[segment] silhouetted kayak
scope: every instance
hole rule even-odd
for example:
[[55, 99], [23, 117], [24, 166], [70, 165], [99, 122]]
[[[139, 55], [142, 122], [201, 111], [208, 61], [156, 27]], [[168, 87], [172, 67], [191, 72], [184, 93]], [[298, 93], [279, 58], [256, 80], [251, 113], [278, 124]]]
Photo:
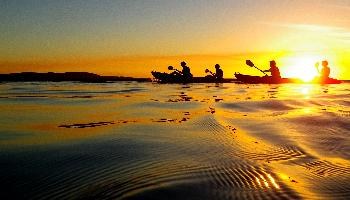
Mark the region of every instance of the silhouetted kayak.
[[[299, 79], [295, 78], [276, 78], [269, 76], [258, 76], [244, 75], [239, 73], [235, 73], [236, 80], [242, 83], [257, 84], [274, 84], [293, 83], [305, 83], [305, 82]], [[330, 78], [323, 80], [324, 79], [315, 78], [315, 79], [310, 82], [310, 83], [319, 84], [339, 84], [342, 82], [341, 81], [336, 79]]]
[[227, 79], [217, 80], [211, 76], [201, 77], [194, 77], [187, 79], [186, 79], [181, 76], [170, 74], [169, 73], [152, 71], [151, 73], [156, 81], [160, 83], [228, 83], [234, 81], [234, 79]]

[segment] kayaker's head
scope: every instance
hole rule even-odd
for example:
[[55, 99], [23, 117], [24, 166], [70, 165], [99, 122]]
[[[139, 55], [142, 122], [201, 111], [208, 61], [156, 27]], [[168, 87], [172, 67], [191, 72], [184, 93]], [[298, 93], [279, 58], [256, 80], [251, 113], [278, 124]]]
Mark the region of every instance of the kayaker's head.
[[322, 61], [322, 66], [328, 66], [328, 62], [329, 61], [326, 60]]
[[216, 69], [219, 69], [220, 67], [219, 63], [218, 65], [217, 63], [215, 66]]
[[276, 63], [275, 60], [271, 60], [270, 63], [270, 67], [276, 67]]
[[186, 65], [186, 64], [183, 60], [180, 65], [183, 67], [187, 66]]

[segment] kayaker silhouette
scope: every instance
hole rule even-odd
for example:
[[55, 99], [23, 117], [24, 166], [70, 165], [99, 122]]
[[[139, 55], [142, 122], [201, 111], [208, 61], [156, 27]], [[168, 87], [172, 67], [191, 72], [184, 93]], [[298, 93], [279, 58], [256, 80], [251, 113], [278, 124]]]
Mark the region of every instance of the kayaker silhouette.
[[270, 68], [269, 70], [265, 70], [262, 72], [270, 72], [272, 77], [275, 78], [281, 79], [281, 77], [279, 69], [276, 65], [276, 62], [273, 60], [271, 60], [270, 63]]
[[190, 69], [186, 64], [186, 62], [182, 61], [180, 64], [182, 68], [182, 71], [177, 70], [178, 69], [173, 69], [172, 65], [167, 68], [171, 70], [175, 70], [175, 71], [170, 74], [176, 77], [177, 76], [184, 81], [188, 81], [192, 79], [193, 75], [191, 74]]
[[190, 69], [186, 64], [186, 62], [182, 61], [181, 63], [182, 69], [183, 67], [182, 72], [182, 76], [186, 79], [191, 79], [193, 76], [190, 71]]
[[220, 69], [220, 65], [218, 64], [216, 64], [215, 67], [216, 72], [214, 73], [208, 69], [205, 70], [206, 73], [210, 73], [212, 75], [208, 75], [205, 77], [212, 79], [216, 79], [214, 80], [219, 81], [223, 80], [223, 71], [224, 70]]
[[216, 79], [217, 80], [222, 80], [223, 78], [223, 71], [224, 70], [220, 69], [220, 65], [218, 64], [215, 65], [216, 72], [214, 76]]
[[[264, 70], [264, 71], [254, 65], [254, 63], [250, 60], [246, 60], [246, 64], [250, 67], [254, 67], [255, 68], [261, 72], [266, 76], [254, 76], [241, 74], [236, 72], [235, 74], [234, 74], [237, 80], [238, 81], [242, 83], [257, 84], [261, 83], [264, 84], [270, 84], [291, 83], [303, 83], [303, 81], [297, 78], [281, 78], [280, 73], [275, 61], [270, 61], [270, 69], [268, 70]], [[313, 81], [312, 79], [312, 83], [327, 84], [338, 84], [342, 83], [342, 81], [332, 78], [328, 77], [330, 72], [327, 61], [326, 61], [322, 63], [324, 67], [324, 69], [319, 73], [323, 76], [316, 77]], [[271, 72], [272, 76], [268, 76], [265, 72]], [[318, 67], [318, 63], [316, 63], [316, 67]]]
[[321, 72], [318, 67], [319, 65], [318, 61], [315, 65], [316, 68], [320, 75], [320, 78], [324, 80], [329, 78], [330, 72], [330, 68], [328, 66], [328, 62], [328, 61], [326, 60], [322, 61], [322, 67]]

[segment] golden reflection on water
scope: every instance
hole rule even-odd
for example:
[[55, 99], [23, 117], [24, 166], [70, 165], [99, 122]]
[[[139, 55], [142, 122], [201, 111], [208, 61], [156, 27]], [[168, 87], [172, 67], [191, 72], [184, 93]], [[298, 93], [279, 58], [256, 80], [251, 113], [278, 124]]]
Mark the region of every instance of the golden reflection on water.
[[303, 99], [309, 99], [311, 98], [313, 94], [317, 93], [318, 89], [314, 84], [306, 84], [304, 85], [300, 85], [298, 89], [300, 91], [296, 91], [301, 95], [302, 95]]
[[273, 186], [277, 189], [281, 188], [279, 186], [276, 182], [274, 178], [269, 174], [267, 174], [268, 177]]
[[266, 174], [267, 178], [266, 178], [262, 175], [257, 176], [256, 175], [255, 180], [259, 186], [259, 187], [263, 187], [265, 186], [267, 188], [273, 188], [280, 189], [280, 186], [276, 183], [275, 179], [270, 175], [272, 174], [268, 174], [268, 173]]
[[304, 99], [309, 99], [310, 97], [310, 88], [308, 87], [303, 87], [305, 88], [301, 88], [301, 94], [303, 94], [304, 95]]
[[314, 109], [310, 108], [304, 108], [301, 110], [303, 114], [308, 114], [312, 113], [312, 110]]
[[[288, 98], [305, 99], [309, 99], [318, 94], [319, 93], [321, 88], [320, 85], [314, 84], [289, 84], [291, 85], [286, 84], [288, 85], [283, 85], [279, 87], [276, 87], [270, 88], [270, 94], [273, 94], [277, 99], [281, 97]], [[258, 91], [258, 93], [253, 94], [254, 98], [259, 97], [265, 95], [265, 91], [261, 90], [262, 91]]]
[[267, 188], [269, 188], [269, 185], [266, 179], [261, 175], [259, 175], [262, 181]]
[[[105, 135], [112, 139], [140, 137], [140, 141], [146, 138], [148, 142], [153, 141], [171, 142], [177, 144], [184, 144], [182, 152], [200, 151], [204, 153], [194, 155], [207, 156], [211, 146], [225, 146], [225, 153], [229, 156], [233, 155], [244, 160], [254, 161], [257, 166], [265, 166], [266, 161], [273, 171], [260, 169], [250, 173], [249, 178], [244, 179], [244, 184], [249, 183], [258, 190], [283, 192], [287, 186], [293, 189], [303, 196], [314, 196], [318, 189], [311, 180], [319, 180], [314, 174], [319, 170], [328, 170], [337, 165], [330, 165], [326, 162], [310, 162], [318, 156], [325, 160], [318, 151], [308, 146], [308, 136], [304, 136], [303, 132], [310, 133], [315, 130], [318, 135], [317, 128], [313, 129], [313, 124], [301, 124], [306, 116], [317, 122], [317, 118], [329, 97], [325, 100], [323, 91], [326, 87], [332, 91], [332, 87], [307, 84], [303, 85], [259, 86], [253, 86], [235, 85], [231, 84], [218, 87], [210, 87], [206, 85], [190, 85], [185, 87], [174, 85], [163, 85], [149, 86], [147, 93], [113, 94], [90, 97], [55, 96], [47, 99], [47, 103], [39, 97], [31, 99], [30, 103], [23, 100], [23, 104], [16, 104], [22, 99], [18, 98], [8, 102], [4, 101], [0, 108], [3, 119], [3, 129], [9, 132], [28, 133], [28, 135], [19, 136], [0, 141], [0, 146], [14, 144], [22, 145], [29, 144], [61, 143], [67, 140], [81, 140]], [[98, 123], [99, 122], [114, 122], [104, 126], [88, 127], [83, 129], [76, 126], [65, 128], [59, 127], [62, 125]], [[303, 163], [316, 163], [313, 171], [295, 164], [294, 160]], [[338, 159], [331, 163], [341, 163], [348, 167], [348, 160]], [[340, 107], [335, 107], [330, 104], [332, 108], [327, 108], [327, 112], [332, 110], [338, 111]], [[265, 99], [267, 92], [276, 99]], [[183, 134], [176, 133], [177, 129], [188, 131]], [[348, 170], [340, 167], [334, 169], [342, 172]], [[177, 153], [179, 149], [176, 144], [175, 150], [169, 149]], [[198, 145], [204, 145], [199, 148], [191, 148]], [[169, 130], [169, 133], [161, 134], [165, 130]], [[221, 149], [213, 149], [221, 154]], [[346, 123], [345, 117], [340, 125]], [[337, 178], [338, 174], [334, 173], [333, 177]], [[321, 99], [315, 99], [319, 94]], [[296, 129], [293, 123], [298, 123]], [[153, 134], [148, 135], [148, 131]], [[308, 155], [317, 155], [312, 157]]]
[[288, 180], [289, 178], [289, 176], [285, 174], [281, 173], [279, 173], [278, 176], [283, 180]]
[[259, 186], [261, 187], [261, 183], [258, 177], [256, 177], [256, 180]]

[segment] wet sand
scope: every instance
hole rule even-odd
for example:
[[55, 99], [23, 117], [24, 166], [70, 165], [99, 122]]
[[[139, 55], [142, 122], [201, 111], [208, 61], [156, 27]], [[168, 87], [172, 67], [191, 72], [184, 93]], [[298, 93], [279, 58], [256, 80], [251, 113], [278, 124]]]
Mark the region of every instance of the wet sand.
[[163, 84], [130, 82], [112, 83], [6, 83], [0, 84], [0, 160], [1, 198], [44, 199], [245, 199], [347, 199], [350, 195], [350, 88], [350, 84], [332, 85], [267, 85], [221, 84]]

